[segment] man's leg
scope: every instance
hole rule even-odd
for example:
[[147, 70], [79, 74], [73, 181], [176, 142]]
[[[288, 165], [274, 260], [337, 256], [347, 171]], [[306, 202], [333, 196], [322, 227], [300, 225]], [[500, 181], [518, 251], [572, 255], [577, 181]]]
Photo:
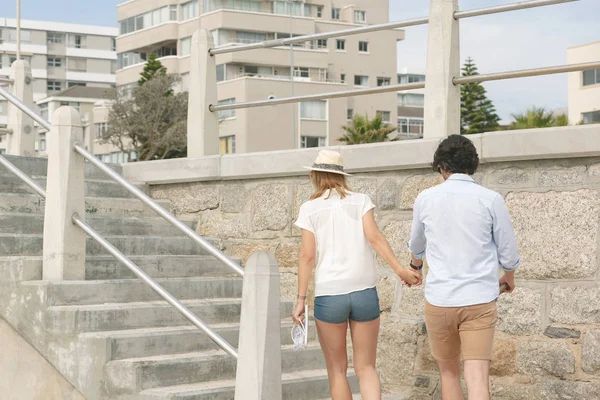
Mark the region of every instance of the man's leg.
[[489, 369], [490, 361], [486, 360], [465, 360], [464, 369], [465, 380], [467, 384], [469, 399], [478, 400], [490, 400], [489, 381]]
[[[440, 371], [441, 382], [442, 400], [462, 400], [464, 399], [460, 381], [460, 356], [452, 360], [436, 360]], [[478, 399], [477, 397], [473, 397], [473, 399]]]

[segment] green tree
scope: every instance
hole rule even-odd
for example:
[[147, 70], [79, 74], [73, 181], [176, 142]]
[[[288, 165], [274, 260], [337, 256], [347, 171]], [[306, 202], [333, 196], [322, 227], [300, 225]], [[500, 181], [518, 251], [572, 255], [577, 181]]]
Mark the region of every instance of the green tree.
[[339, 140], [349, 145], [359, 144], [374, 143], [389, 141], [397, 141], [397, 138], [391, 139], [387, 136], [396, 131], [396, 128], [388, 124], [383, 122], [383, 116], [378, 112], [373, 119], [369, 119], [367, 115], [355, 115], [352, 120], [351, 124], [347, 126], [343, 126], [344, 134]]
[[513, 120], [510, 126], [511, 129], [524, 129], [541, 128], [559, 126], [565, 126], [569, 125], [567, 116], [563, 114], [557, 115], [550, 111], [546, 111], [543, 107], [539, 108], [535, 107], [535, 106], [519, 114], [512, 114]]
[[110, 95], [111, 106], [109, 111], [108, 126], [102, 137], [103, 142], [112, 144], [123, 151], [136, 150], [138, 161], [185, 157], [187, 150], [187, 119], [188, 97], [187, 92], [173, 92], [174, 86], [180, 82], [180, 76], [169, 74], [156, 76], [142, 85], [135, 87], [132, 92], [122, 88], [114, 89]]
[[[497, 130], [499, 127], [499, 119], [492, 101], [487, 98], [485, 88], [479, 83], [468, 83], [461, 86], [461, 134], [471, 134], [480, 133]], [[468, 57], [462, 69], [462, 76], [469, 76], [478, 75], [477, 67], [472, 59]]]
[[147, 61], [141, 74], [140, 73], [141, 77], [138, 81], [138, 85], [141, 86], [152, 79], [157, 76], [163, 76], [167, 74], [167, 70], [162, 64], [158, 58], [156, 53], [151, 53], [149, 56]]

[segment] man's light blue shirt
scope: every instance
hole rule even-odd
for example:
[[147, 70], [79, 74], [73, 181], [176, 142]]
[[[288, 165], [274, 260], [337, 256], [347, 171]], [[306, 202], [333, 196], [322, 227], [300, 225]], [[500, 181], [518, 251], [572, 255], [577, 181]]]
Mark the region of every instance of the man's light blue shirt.
[[515, 235], [509, 213], [503, 198], [500, 194], [479, 185], [469, 176], [464, 174], [453, 174], [442, 184], [424, 191], [417, 198], [414, 205], [411, 237], [408, 244], [410, 251], [419, 258], [426, 254], [429, 269], [425, 283], [425, 298], [432, 305], [443, 307], [458, 307], [491, 302], [499, 296], [498, 265], [508, 271], [516, 269], [520, 264]]

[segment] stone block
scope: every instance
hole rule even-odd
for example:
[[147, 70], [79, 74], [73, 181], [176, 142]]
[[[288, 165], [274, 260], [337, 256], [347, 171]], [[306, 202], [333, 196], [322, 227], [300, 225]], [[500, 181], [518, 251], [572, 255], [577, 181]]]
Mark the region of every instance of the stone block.
[[490, 367], [490, 375], [497, 376], [510, 376], [514, 374], [516, 366], [516, 356], [517, 352], [515, 342], [510, 339], [496, 337], [494, 343], [492, 361]]
[[598, 269], [596, 253], [597, 249], [600, 202], [600, 197], [596, 190], [585, 189], [571, 192], [522, 193], [511, 193], [507, 196], [506, 201], [512, 217], [521, 256], [522, 264], [517, 273], [517, 277], [537, 279], [572, 279], [588, 277], [594, 274]]
[[534, 174], [530, 171], [514, 168], [507, 168], [491, 172], [488, 176], [488, 185], [492, 186], [526, 187], [533, 185], [534, 178]]
[[544, 335], [550, 338], [557, 339], [577, 339], [581, 337], [581, 332], [577, 330], [560, 327], [548, 326], [544, 332]]
[[551, 375], [563, 379], [575, 372], [575, 358], [573, 352], [565, 342], [556, 342], [528, 341], [521, 343], [518, 349], [517, 364], [517, 369], [519, 373], [533, 375]]
[[563, 324], [596, 324], [600, 323], [600, 287], [564, 287], [558, 286], [553, 289], [551, 295], [550, 319], [555, 322]]
[[417, 329], [418, 323], [411, 321], [406, 321], [395, 318], [387, 314], [382, 314], [380, 333], [380, 339], [378, 345], [378, 370], [380, 371], [382, 382], [385, 386], [394, 386], [402, 383], [411, 384], [415, 358], [417, 351], [417, 342], [418, 336]]
[[491, 397], [495, 400], [546, 400], [547, 398], [543, 397], [539, 392], [539, 388], [535, 385], [525, 385], [509, 383], [500, 383], [492, 382], [491, 389]]
[[595, 163], [597, 164], [592, 164], [588, 169], [588, 175], [591, 177], [600, 177], [600, 163]]
[[582, 369], [587, 373], [600, 375], [600, 330], [592, 330], [586, 333], [584, 337], [582, 349]]
[[[407, 243], [410, 237], [412, 221], [408, 220], [392, 220], [383, 227], [382, 232], [385, 237], [388, 241], [394, 252], [401, 262], [408, 264], [410, 255], [410, 254], [407, 248]], [[384, 268], [388, 268], [388, 267], [384, 260], [379, 257], [378, 258], [379, 265]]]
[[278, 245], [275, 251], [275, 256], [281, 268], [297, 268], [299, 259], [301, 246], [300, 243], [283, 243]]
[[224, 239], [233, 238], [246, 238], [249, 233], [249, 217], [245, 215], [240, 215], [224, 214], [217, 210], [211, 210], [201, 214], [196, 230], [202, 236], [216, 237]]
[[347, 179], [350, 187], [353, 192], [360, 193], [368, 195], [373, 202], [378, 205], [377, 199], [377, 195], [378, 183], [376, 178], [351, 177]]
[[431, 352], [428, 336], [426, 335], [421, 335], [419, 338], [419, 342], [418, 351], [415, 363], [415, 371], [422, 373], [428, 373], [437, 372], [438, 370], [437, 364]]
[[396, 303], [393, 308], [393, 312], [395, 315], [399, 315], [424, 316], [424, 305], [425, 301], [424, 296], [424, 289], [423, 285], [419, 286], [409, 287], [399, 284], [397, 292], [397, 298]]
[[382, 312], [387, 312], [391, 311], [394, 304], [395, 303], [397, 287], [399, 282], [399, 278], [393, 272], [389, 271], [380, 271], [378, 279], [377, 288], [380, 304], [380, 308]]
[[221, 188], [221, 196], [220, 211], [228, 213], [241, 213], [249, 210], [250, 200], [250, 192], [242, 185], [226, 185]]
[[226, 247], [226, 251], [229, 256], [236, 259], [240, 259], [242, 261], [242, 265], [245, 265], [247, 260], [254, 252], [259, 251], [268, 251], [273, 252], [276, 248], [276, 244], [262, 243], [235, 243]]
[[386, 179], [378, 191], [378, 205], [381, 210], [390, 210], [396, 208], [398, 200], [398, 186], [397, 182], [393, 179]]
[[272, 184], [259, 187], [254, 190], [252, 197], [252, 227], [254, 231], [263, 231], [267, 230], [274, 231], [279, 231], [284, 229], [290, 222], [290, 208], [288, 202], [288, 186], [281, 184]]
[[600, 399], [600, 382], [594, 382], [566, 381], [562, 380], [544, 380], [538, 384], [538, 389], [542, 399], [547, 400], [561, 400], [570, 399], [585, 400]]
[[517, 287], [514, 292], [509, 294], [503, 294], [499, 299], [497, 303], [498, 309], [498, 330], [515, 335], [533, 335], [541, 332], [541, 294], [540, 290], [522, 287]]
[[170, 200], [173, 211], [178, 214], [190, 214], [218, 208], [219, 204], [219, 190], [217, 186], [212, 184], [196, 183], [186, 183], [182, 184], [176, 184], [156, 187], [151, 187], [151, 196], [156, 199]]
[[427, 189], [437, 185], [443, 182], [443, 180], [439, 174], [428, 174], [422, 175], [413, 176], [407, 179], [402, 186], [400, 201], [400, 208], [404, 210], [412, 210], [415, 201], [419, 193]]
[[556, 186], [565, 186], [583, 183], [586, 172], [586, 166], [575, 166], [570, 168], [553, 170], [543, 171], [540, 175], [540, 184], [547, 187]]

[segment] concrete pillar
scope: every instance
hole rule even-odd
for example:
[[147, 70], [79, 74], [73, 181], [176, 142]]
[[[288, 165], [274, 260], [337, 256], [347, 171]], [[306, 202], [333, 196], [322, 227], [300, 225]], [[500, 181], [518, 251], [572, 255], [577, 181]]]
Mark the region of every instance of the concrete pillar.
[[83, 137], [81, 119], [75, 108], [62, 106], [52, 114], [52, 126], [47, 138], [48, 148], [48, 169], [47, 178], [43, 243], [43, 280], [85, 280], [85, 233], [71, 222], [72, 214], [77, 213], [81, 218], [85, 218], [84, 177], [84, 158], [73, 150], [74, 142], [82, 143]]
[[256, 252], [249, 258], [245, 269], [240, 326], [240, 333], [236, 379], [235, 400], [281, 400], [282, 396], [281, 375], [281, 345], [280, 328], [281, 324], [280, 307], [280, 278], [278, 265], [273, 255], [265, 252]]
[[[35, 156], [35, 143], [36, 137], [33, 120], [9, 102], [8, 105], [8, 119], [7, 128], [12, 131], [12, 135], [8, 135], [7, 148], [7, 154], [21, 156]], [[10, 78], [13, 82], [9, 87], [10, 93], [34, 111], [36, 109], [33, 100], [33, 83], [30, 65], [24, 60], [16, 60], [11, 67]]]
[[208, 30], [200, 29], [192, 35], [191, 54], [190, 80], [188, 110], [187, 131], [187, 158], [194, 158], [219, 154], [219, 125], [217, 113], [209, 111], [209, 104], [217, 105], [216, 57], [209, 55], [209, 49], [215, 47], [212, 34]]
[[452, 84], [453, 77], [460, 76], [460, 61], [459, 22], [454, 17], [454, 12], [458, 10], [458, 0], [431, 0], [428, 30], [428, 42], [424, 114], [424, 138], [441, 138], [453, 134], [460, 134], [460, 86]]

